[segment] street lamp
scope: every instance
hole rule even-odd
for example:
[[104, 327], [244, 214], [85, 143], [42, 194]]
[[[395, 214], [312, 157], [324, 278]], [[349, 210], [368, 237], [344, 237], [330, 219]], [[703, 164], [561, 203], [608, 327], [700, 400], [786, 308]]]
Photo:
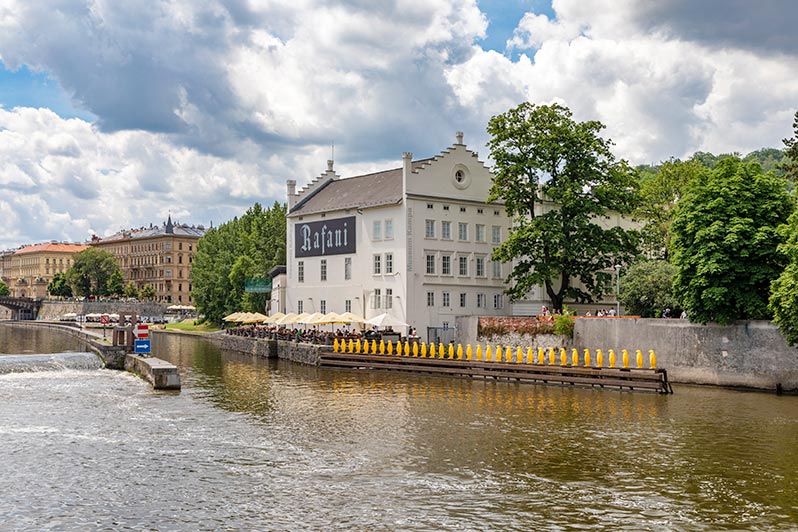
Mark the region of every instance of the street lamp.
[[616, 273], [616, 306], [617, 310], [616, 312], [616, 316], [620, 316], [619, 287], [619, 281], [621, 265], [616, 263], [615, 267]]

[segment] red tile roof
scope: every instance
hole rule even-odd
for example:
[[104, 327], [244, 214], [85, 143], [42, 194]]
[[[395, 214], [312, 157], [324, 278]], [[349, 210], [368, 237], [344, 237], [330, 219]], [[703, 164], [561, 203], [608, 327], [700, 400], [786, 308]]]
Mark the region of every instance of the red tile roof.
[[82, 251], [88, 247], [87, 245], [79, 244], [51, 243], [47, 243], [43, 244], [38, 244], [25, 247], [16, 251], [15, 254], [23, 254], [41, 252], [64, 253], [76, 253]]

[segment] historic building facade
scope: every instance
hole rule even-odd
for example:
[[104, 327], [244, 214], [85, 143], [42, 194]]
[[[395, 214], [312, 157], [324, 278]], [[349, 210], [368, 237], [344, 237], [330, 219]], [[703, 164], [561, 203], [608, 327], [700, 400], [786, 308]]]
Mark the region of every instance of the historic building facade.
[[198, 242], [205, 232], [204, 226], [191, 226], [173, 223], [170, 216], [165, 224], [136, 229], [124, 230], [105, 238], [94, 237], [90, 244], [95, 247], [111, 252], [118, 263], [126, 283], [132, 280], [139, 290], [149, 284], [154, 288], [156, 301], [168, 303], [189, 305], [192, 303], [190, 274], [191, 266]]
[[14, 251], [10, 254], [10, 268], [5, 270], [4, 274], [7, 278], [6, 282], [13, 297], [43, 298], [47, 296], [47, 287], [56, 273], [64, 273], [72, 266], [73, 255], [87, 248], [84, 244], [58, 243], [54, 242], [27, 246]]
[[443, 330], [454, 327], [455, 316], [511, 314], [511, 310], [503, 293], [507, 266], [490, 260], [492, 251], [508, 234], [510, 222], [501, 203], [485, 203], [493, 180], [490, 171], [463, 142], [462, 133], [458, 133], [456, 143], [436, 157], [413, 161], [410, 153], [403, 154], [402, 167], [340, 180], [329, 160], [327, 171], [298, 193], [294, 181], [288, 181], [287, 262], [283, 307], [294, 312], [353, 312], [369, 318], [385, 312], [423, 332], [425, 327]]

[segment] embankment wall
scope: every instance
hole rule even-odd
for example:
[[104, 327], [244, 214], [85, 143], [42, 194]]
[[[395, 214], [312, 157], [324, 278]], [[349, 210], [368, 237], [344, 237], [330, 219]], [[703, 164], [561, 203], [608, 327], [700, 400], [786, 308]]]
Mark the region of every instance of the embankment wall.
[[630, 350], [642, 349], [646, 357], [649, 350], [655, 350], [658, 367], [667, 368], [670, 382], [702, 384], [798, 392], [798, 349], [789, 347], [777, 327], [768, 321], [746, 321], [727, 326], [694, 324], [685, 320], [667, 319], [594, 319], [576, 319], [573, 343], [577, 349]]

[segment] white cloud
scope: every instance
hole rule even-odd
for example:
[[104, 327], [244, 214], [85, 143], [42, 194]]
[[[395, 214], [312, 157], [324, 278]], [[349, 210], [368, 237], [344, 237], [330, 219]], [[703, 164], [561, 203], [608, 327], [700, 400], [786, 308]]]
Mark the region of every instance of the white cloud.
[[[570, 107], [579, 120], [597, 119], [607, 125], [607, 135], [615, 140], [617, 154], [634, 162], [656, 162], [672, 156], [685, 157], [700, 149], [715, 152], [734, 150], [745, 152], [765, 146], [780, 146], [780, 139], [787, 136], [798, 97], [798, 79], [789, 73], [798, 70], [798, 61], [794, 55], [763, 53], [742, 38], [739, 48], [710, 46], [705, 42], [672, 38], [679, 28], [672, 22], [667, 26], [652, 24], [642, 16], [648, 12], [645, 2], [594, 0], [560, 0], [553, 3], [558, 16], [554, 21], [543, 15], [526, 14], [507, 46], [527, 52], [517, 60], [478, 48], [468, 61], [448, 67], [447, 78], [460, 102], [478, 110], [485, 120], [498, 110], [527, 100], [542, 104], [558, 101]], [[737, 4], [734, 9], [752, 9]]]
[[[482, 151], [488, 118], [524, 101], [568, 104], [578, 120], [597, 119], [605, 123], [618, 155], [634, 162], [652, 162], [697, 151], [745, 151], [776, 145], [788, 134], [798, 95], [795, 40], [783, 21], [793, 20], [797, 8], [782, 0], [764, 8], [741, 1], [553, 0], [554, 19], [530, 11], [520, 20], [504, 55], [478, 46], [489, 24], [475, 0], [401, 0], [375, 3], [364, 0], [275, 0], [270, 2], [169, 0], [144, 2], [101, 0], [5, 1], [0, 8], [0, 58], [10, 70], [26, 64], [30, 70], [47, 72], [81, 107], [98, 118], [96, 123], [63, 119], [45, 109], [0, 109], [0, 211], [4, 224], [0, 247], [48, 239], [83, 240], [93, 231], [103, 234], [164, 219], [169, 212], [188, 223], [222, 223], [258, 201], [284, 200], [285, 179], [309, 180], [323, 171], [334, 141], [338, 174], [345, 175], [399, 165], [403, 150], [429, 157], [453, 142], [454, 130], [464, 130], [470, 147]], [[741, 33], [713, 27], [707, 8], [725, 21], [737, 20]]]

